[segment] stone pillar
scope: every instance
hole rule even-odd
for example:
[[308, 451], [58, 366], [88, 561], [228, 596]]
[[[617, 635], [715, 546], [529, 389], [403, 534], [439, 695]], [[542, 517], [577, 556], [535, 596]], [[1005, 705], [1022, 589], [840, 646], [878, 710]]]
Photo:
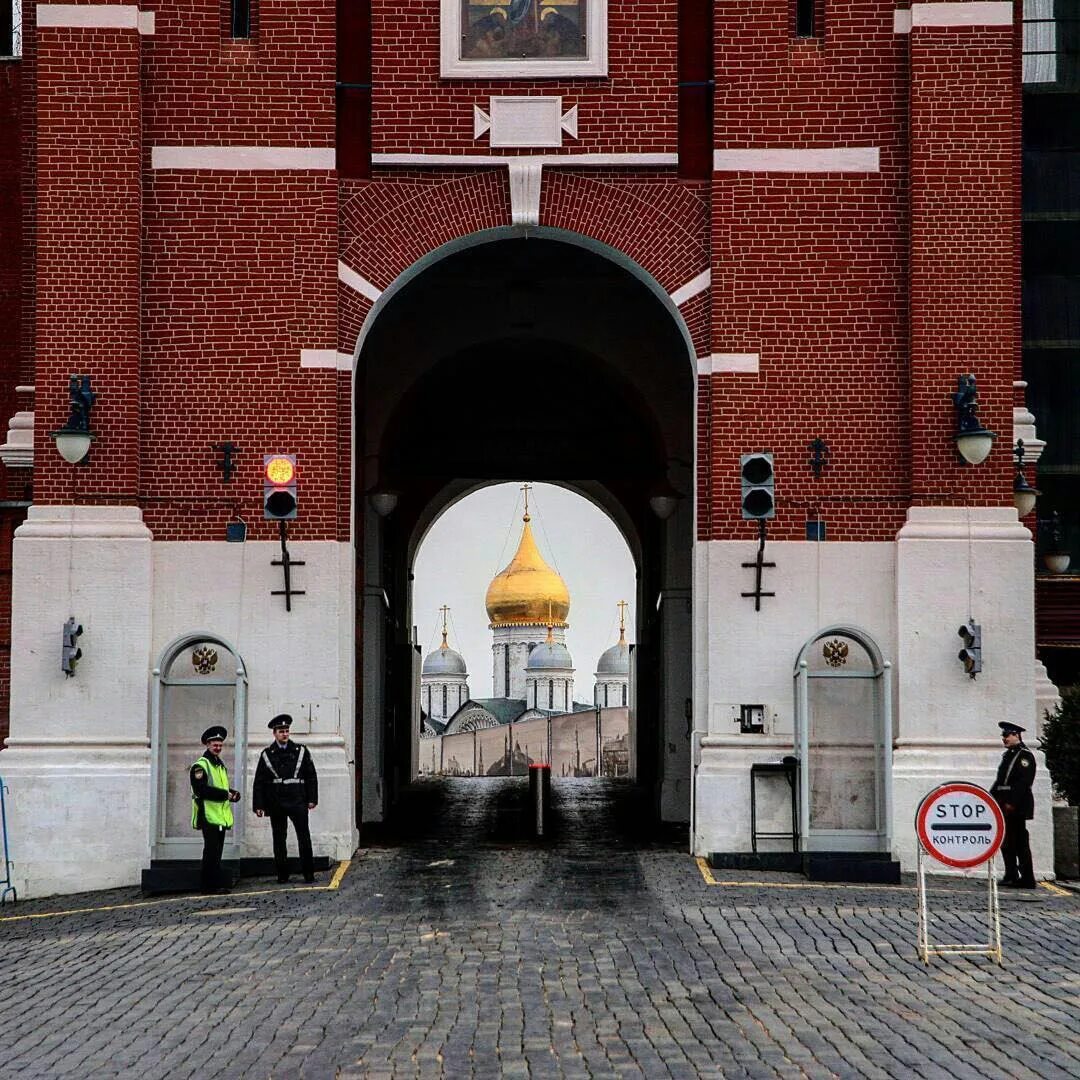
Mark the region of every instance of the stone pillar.
[[[150, 858], [150, 760], [147, 701], [151, 654], [151, 537], [136, 507], [33, 507], [15, 536], [11, 650], [21, 661], [13, 666], [11, 730], [0, 764], [11, 794], [9, 826], [15, 881], [21, 898], [134, 884]], [[62, 627], [70, 616], [83, 626], [81, 661], [70, 679], [61, 670]]]
[[[37, 7], [35, 374], [35, 505], [16, 534], [13, 553], [13, 632], [12, 723], [2, 768], [11, 793], [10, 836], [20, 897], [133, 884], [149, 858], [150, 784], [147, 699], [151, 634], [151, 537], [136, 506], [139, 472], [141, 183], [142, 163], [139, 12], [134, 5], [41, 5]], [[85, 464], [71, 465], [61, 459], [48, 432], [63, 426], [69, 415], [68, 385], [71, 374], [89, 375], [98, 400], [89, 421], [96, 438]], [[61, 632], [69, 616], [83, 625], [83, 659], [72, 679], [61, 671]]]
[[[894, 761], [894, 850], [906, 867], [914, 865], [916, 845], [912, 823], [918, 800], [936, 785], [953, 778], [991, 784], [1001, 751], [997, 722], [1009, 718], [1027, 726], [1035, 706], [1032, 541], [1011, 503], [1014, 360], [1019, 343], [1019, 286], [1018, 217], [1020, 84], [1012, 3], [915, 4], [910, 37], [911, 344], [910, 348], [912, 503], [897, 543], [897, 716]], [[960, 374], [977, 377], [980, 421], [1000, 436], [990, 457], [978, 465], [967, 465], [955, 451], [956, 412], [950, 399]], [[1039, 815], [1032, 829], [1036, 873], [1052, 872], [1049, 791], [1042, 776], [1035, 795]], [[969, 616], [982, 626], [984, 671], [969, 679], [958, 660], [960, 626]]]

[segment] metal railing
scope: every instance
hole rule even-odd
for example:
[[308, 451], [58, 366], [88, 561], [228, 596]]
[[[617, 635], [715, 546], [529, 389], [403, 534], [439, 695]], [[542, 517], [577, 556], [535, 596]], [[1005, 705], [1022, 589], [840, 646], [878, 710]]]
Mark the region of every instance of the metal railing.
[[4, 875], [0, 882], [0, 904], [6, 903], [9, 893], [13, 902], [17, 901], [17, 891], [12, 882], [11, 871], [12, 863], [9, 846], [6, 817], [6, 800], [7, 788], [0, 776], [0, 837], [2, 837], [2, 861], [0, 865]]

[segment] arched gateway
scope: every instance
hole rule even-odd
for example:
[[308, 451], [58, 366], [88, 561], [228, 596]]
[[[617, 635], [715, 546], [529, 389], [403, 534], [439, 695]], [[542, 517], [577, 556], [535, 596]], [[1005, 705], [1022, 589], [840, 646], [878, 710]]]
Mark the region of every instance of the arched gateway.
[[[420, 719], [415, 715], [417, 655], [412, 638], [411, 565], [422, 538], [435, 519], [456, 500], [485, 483], [525, 478], [562, 484], [588, 497], [611, 516], [626, 538], [638, 568], [637, 757], [639, 778], [656, 789], [658, 812], [667, 820], [689, 820], [689, 702], [691, 695], [691, 552], [694, 513], [693, 466], [694, 365], [688, 332], [673, 302], [651, 277], [625, 256], [585, 237], [559, 230], [514, 228], [471, 235], [423, 258], [382, 295], [361, 331], [354, 381], [357, 572], [361, 630], [357, 739], [362, 823], [381, 821], [392, 815], [396, 791], [414, 774]], [[650, 503], [675, 510], [662, 519]]]

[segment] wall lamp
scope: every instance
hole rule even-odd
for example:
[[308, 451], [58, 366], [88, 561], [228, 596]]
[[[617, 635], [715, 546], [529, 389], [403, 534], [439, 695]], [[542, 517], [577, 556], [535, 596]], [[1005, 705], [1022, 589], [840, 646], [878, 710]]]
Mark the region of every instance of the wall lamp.
[[1055, 510], [1048, 519], [1039, 519], [1038, 526], [1043, 530], [1044, 546], [1042, 558], [1045, 567], [1052, 573], [1065, 573], [1069, 568], [1071, 560], [1071, 554], [1064, 543], [1060, 517], [1059, 513]]
[[379, 490], [369, 494], [369, 500], [377, 515], [384, 518], [390, 515], [396, 507], [398, 503], [398, 496], [396, 492], [385, 490]]
[[952, 396], [957, 415], [957, 427], [955, 437], [958, 452], [964, 460], [971, 464], [978, 464], [985, 460], [991, 451], [996, 434], [983, 427], [977, 415], [977, 389], [975, 376], [971, 374], [958, 376], [958, 389]]
[[1018, 515], [1022, 519], [1033, 511], [1037, 498], [1041, 493], [1027, 482], [1023, 472], [1024, 456], [1024, 441], [1018, 438], [1012, 452], [1016, 459], [1017, 469], [1013, 490], [1014, 502]]
[[76, 464], [84, 460], [88, 453], [91, 442], [95, 437], [89, 427], [89, 417], [97, 396], [91, 389], [90, 376], [80, 375], [72, 375], [69, 382], [70, 414], [65, 427], [49, 433], [56, 442], [58, 452], [69, 463]]

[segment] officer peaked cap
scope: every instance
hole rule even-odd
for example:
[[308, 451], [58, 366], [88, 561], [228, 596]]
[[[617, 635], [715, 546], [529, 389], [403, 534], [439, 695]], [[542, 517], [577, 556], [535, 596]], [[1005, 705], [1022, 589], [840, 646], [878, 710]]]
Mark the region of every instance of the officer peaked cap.
[[279, 714], [269, 722], [268, 726], [271, 730], [275, 730], [279, 728], [291, 728], [293, 720], [290, 714]]
[[229, 736], [226, 728], [222, 726], [214, 726], [205, 730], [201, 737], [201, 741], [204, 745], [215, 739], [225, 740]]
[[1010, 722], [999, 722], [998, 726], [1001, 728], [1003, 735], [1008, 734], [1014, 734], [1021, 735], [1025, 730], [1025, 728]]

